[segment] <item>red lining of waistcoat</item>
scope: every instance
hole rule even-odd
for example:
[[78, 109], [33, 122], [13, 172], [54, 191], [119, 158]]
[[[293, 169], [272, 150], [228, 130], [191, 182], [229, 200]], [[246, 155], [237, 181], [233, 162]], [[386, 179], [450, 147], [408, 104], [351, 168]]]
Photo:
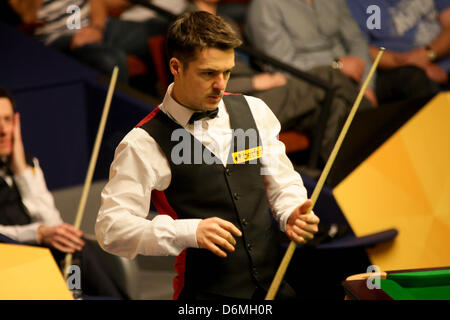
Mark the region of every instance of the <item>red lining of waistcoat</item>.
[[140, 127], [155, 117], [156, 115], [160, 110], [159, 105], [155, 108], [155, 109], [139, 122], [136, 126], [136, 127]]
[[[173, 281], [173, 287], [174, 291], [173, 298], [175, 301], [179, 296], [184, 286], [185, 276], [185, 266], [186, 248], [177, 257], [174, 266], [177, 274]], [[151, 195], [152, 201], [157, 210], [159, 214], [164, 214], [168, 215], [174, 219], [175, 221], [178, 217], [174, 209], [169, 204], [164, 192], [162, 191], [153, 190]]]

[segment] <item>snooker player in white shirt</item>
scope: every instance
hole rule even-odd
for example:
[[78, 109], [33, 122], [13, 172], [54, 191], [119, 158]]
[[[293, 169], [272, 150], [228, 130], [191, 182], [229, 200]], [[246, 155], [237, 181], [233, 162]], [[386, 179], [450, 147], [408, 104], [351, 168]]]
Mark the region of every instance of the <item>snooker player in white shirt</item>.
[[[194, 12], [183, 15], [170, 27], [167, 39], [171, 70], [175, 82], [169, 86], [162, 104], [126, 135], [117, 148], [110, 170], [110, 178], [102, 193], [102, 202], [96, 222], [96, 233], [99, 243], [108, 252], [130, 258], [138, 255], [177, 255], [176, 267], [178, 275], [174, 281], [174, 298], [191, 299], [263, 298], [279, 263], [279, 246], [269, 213], [269, 208], [280, 228], [294, 242], [303, 243], [313, 238], [318, 229], [319, 218], [313, 213], [306, 213], [311, 205], [301, 179], [284, 152], [284, 146], [278, 139], [280, 124], [267, 105], [261, 99], [239, 95], [225, 95], [226, 86], [234, 64], [234, 49], [242, 43], [229, 25], [220, 18], [205, 12]], [[181, 164], [174, 157], [174, 147], [179, 147], [172, 134], [183, 129], [191, 139], [193, 151], [201, 149], [202, 155], [209, 152], [216, 160], [212, 163], [189, 161]], [[239, 150], [234, 142], [239, 129], [257, 132], [257, 143]], [[236, 162], [230, 161], [236, 153], [249, 153], [257, 150], [256, 161]], [[295, 293], [285, 282], [280, 288], [279, 297], [292, 298]], [[212, 110], [214, 115], [192, 122], [192, 115]], [[152, 201], [160, 214], [151, 220], [146, 219]]]

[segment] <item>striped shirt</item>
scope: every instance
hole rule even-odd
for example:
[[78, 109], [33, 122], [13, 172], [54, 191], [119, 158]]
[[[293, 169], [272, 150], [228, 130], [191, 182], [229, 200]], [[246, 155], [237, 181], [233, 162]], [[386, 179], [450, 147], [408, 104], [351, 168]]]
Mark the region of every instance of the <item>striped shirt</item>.
[[[35, 34], [40, 40], [47, 44], [52, 42], [63, 35], [73, 35], [80, 29], [89, 25], [90, 23], [90, 5], [88, 0], [44, 0], [42, 5], [37, 14], [37, 19], [46, 23], [43, 26], [36, 29]], [[79, 20], [79, 26], [76, 24]]]

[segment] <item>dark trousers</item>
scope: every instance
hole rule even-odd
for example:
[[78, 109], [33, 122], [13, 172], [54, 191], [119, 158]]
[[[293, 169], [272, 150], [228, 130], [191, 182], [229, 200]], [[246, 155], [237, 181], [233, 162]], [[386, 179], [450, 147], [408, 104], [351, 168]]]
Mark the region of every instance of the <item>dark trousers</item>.
[[[95, 253], [94, 249], [89, 241], [85, 240], [86, 243], [81, 252], [78, 252], [73, 255], [72, 264], [76, 264], [80, 267], [81, 275], [81, 289], [83, 296], [89, 296], [118, 299], [128, 299], [128, 297], [115, 282], [106, 272], [99, 259]], [[50, 248], [52, 254], [54, 258], [61, 270], [64, 268], [65, 253], [52, 248]]]
[[376, 89], [376, 94], [380, 104], [427, 97], [437, 93], [439, 86], [427, 77], [426, 73], [420, 68], [413, 66], [405, 66], [387, 70], [377, 70]]

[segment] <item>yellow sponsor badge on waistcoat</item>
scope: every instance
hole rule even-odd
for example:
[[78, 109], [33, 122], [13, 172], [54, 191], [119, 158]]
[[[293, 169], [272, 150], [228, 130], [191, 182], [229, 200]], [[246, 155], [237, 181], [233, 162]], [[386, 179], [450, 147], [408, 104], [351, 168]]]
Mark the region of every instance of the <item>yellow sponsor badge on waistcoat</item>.
[[261, 158], [262, 154], [262, 146], [258, 146], [256, 147], [232, 153], [233, 161], [233, 163], [236, 164], [242, 163], [260, 158]]

